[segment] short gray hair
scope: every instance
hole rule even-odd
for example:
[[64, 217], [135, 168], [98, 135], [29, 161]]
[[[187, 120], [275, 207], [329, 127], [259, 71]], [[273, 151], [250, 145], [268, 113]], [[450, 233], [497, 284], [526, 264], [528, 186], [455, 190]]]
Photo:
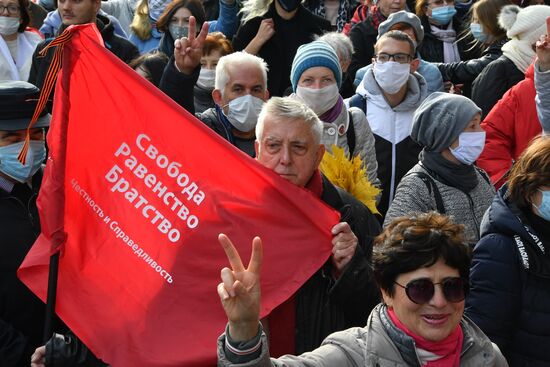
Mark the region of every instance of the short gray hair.
[[341, 62], [351, 61], [354, 50], [353, 45], [349, 37], [339, 32], [328, 32], [317, 38], [317, 40], [322, 41], [330, 45], [335, 51], [337, 55]]
[[267, 115], [276, 120], [302, 120], [308, 124], [314, 137], [314, 142], [320, 145], [323, 129], [323, 124], [313, 110], [301, 101], [294, 97], [273, 97], [264, 104], [257, 121], [255, 133], [257, 141], [261, 141], [263, 135], [264, 123]]
[[262, 72], [264, 88], [267, 89], [267, 77], [268, 65], [263, 59], [254, 55], [242, 51], [238, 52], [235, 52], [221, 57], [219, 60], [215, 70], [215, 89], [221, 90], [220, 91], [223, 96], [224, 89], [229, 79], [228, 70], [228, 65], [236, 65], [240, 67], [244, 64], [253, 65], [251, 66], [256, 67]]

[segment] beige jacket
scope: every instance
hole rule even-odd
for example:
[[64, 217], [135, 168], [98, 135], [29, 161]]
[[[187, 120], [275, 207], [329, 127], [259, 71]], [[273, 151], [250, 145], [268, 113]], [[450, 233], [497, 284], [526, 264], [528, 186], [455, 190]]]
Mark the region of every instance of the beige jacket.
[[[405, 344], [409, 343], [409, 347], [413, 346], [411, 339], [391, 325], [383, 325], [386, 318], [385, 305], [379, 304], [370, 314], [367, 324], [364, 328], [353, 328], [332, 334], [326, 338], [321, 346], [314, 351], [297, 356], [284, 356], [277, 359], [270, 359], [265, 334], [262, 334], [262, 353], [258, 358], [246, 363], [234, 364], [228, 361], [224, 353], [225, 333], [218, 340], [218, 366], [253, 366], [266, 367], [270, 366], [307, 367], [357, 367], [362, 366], [383, 367], [414, 366], [414, 364], [407, 363], [396, 346], [395, 342]], [[493, 344], [473, 322], [465, 317], [461, 321], [464, 337], [460, 362], [460, 367], [504, 367], [509, 366], [497, 347]], [[411, 360], [419, 366], [418, 358], [412, 347], [407, 359]], [[391, 338], [387, 331], [388, 326], [398, 337]]]

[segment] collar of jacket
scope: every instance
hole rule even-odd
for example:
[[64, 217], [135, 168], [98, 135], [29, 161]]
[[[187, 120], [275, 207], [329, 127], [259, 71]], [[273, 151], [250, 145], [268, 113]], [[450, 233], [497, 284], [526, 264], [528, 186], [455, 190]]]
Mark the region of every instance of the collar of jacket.
[[[96, 25], [102, 36], [103, 40], [110, 38], [114, 32], [114, 27], [112, 23], [109, 19], [109, 18], [105, 16], [98, 13], [96, 16]], [[62, 24], [59, 28], [57, 35], [59, 35], [69, 26]]]
[[[398, 105], [392, 108], [395, 112], [404, 111], [408, 111], [416, 109], [428, 95], [427, 83], [423, 76], [422, 76], [416, 72], [408, 76], [408, 89], [404, 100]], [[382, 90], [379, 86], [374, 77], [373, 68], [368, 69], [362, 82], [357, 89], [357, 92], [371, 102], [383, 108], [389, 107]]]

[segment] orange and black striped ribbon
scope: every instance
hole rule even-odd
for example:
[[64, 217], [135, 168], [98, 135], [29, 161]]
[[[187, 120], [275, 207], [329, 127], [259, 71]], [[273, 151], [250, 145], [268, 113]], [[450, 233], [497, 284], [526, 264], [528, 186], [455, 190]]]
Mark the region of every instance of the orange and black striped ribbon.
[[30, 131], [38, 119], [46, 104], [57, 79], [58, 72], [61, 66], [64, 45], [72, 38], [72, 32], [66, 29], [64, 32], [49, 43], [44, 49], [39, 52], [39, 54], [43, 58], [51, 47], [57, 47], [47, 72], [45, 80], [41, 89], [38, 101], [32, 118], [27, 129], [27, 133], [23, 147], [17, 159], [25, 166], [30, 140]]

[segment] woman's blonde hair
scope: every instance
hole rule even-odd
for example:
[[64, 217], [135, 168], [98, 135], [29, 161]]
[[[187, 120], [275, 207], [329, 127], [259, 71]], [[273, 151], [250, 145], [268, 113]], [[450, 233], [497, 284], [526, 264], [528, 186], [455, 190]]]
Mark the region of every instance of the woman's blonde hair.
[[264, 15], [268, 11], [269, 7], [274, 0], [244, 0], [242, 8], [240, 12], [242, 15], [242, 21], [241, 19], [242, 24], [246, 23], [246, 22], [255, 17]]
[[132, 22], [130, 26], [131, 29], [137, 37], [143, 41], [145, 41], [151, 38], [151, 33], [152, 27], [149, 19], [149, 15], [148, 0], [141, 0], [137, 6], [135, 12]]

